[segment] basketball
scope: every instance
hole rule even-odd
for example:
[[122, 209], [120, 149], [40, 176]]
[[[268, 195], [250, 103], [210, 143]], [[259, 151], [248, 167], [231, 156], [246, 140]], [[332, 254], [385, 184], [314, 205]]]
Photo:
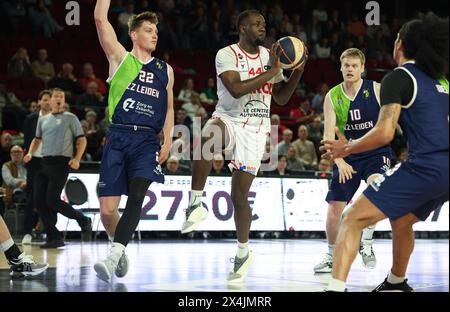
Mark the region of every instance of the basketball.
[[280, 56], [280, 60], [282, 64], [281, 67], [284, 69], [292, 69], [303, 62], [305, 58], [305, 47], [303, 42], [299, 39], [291, 36], [287, 36], [280, 39], [278, 41], [282, 50]]

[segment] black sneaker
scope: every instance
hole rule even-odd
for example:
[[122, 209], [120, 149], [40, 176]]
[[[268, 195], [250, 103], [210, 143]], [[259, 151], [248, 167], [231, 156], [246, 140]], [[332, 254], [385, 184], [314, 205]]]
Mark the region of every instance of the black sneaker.
[[65, 246], [65, 245], [64, 241], [61, 239], [49, 239], [51, 240], [47, 240], [45, 244], [40, 246], [41, 249], [60, 248]]
[[13, 278], [20, 278], [30, 276], [34, 276], [43, 273], [48, 267], [48, 263], [42, 264], [36, 263], [31, 255], [27, 255], [23, 252], [18, 258], [10, 261], [8, 261], [11, 270], [10, 275]]
[[81, 230], [81, 237], [82, 241], [91, 241], [92, 235], [92, 222], [91, 218], [87, 217], [84, 217], [82, 221], [80, 222], [79, 223]]
[[401, 283], [396, 284], [392, 284], [388, 282], [387, 277], [382, 283], [375, 288], [372, 292], [414, 292], [414, 289], [407, 284], [407, 279], [406, 279]]

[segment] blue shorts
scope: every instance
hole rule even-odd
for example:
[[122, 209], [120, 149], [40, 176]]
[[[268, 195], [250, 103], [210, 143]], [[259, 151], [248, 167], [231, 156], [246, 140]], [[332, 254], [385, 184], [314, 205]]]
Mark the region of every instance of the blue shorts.
[[98, 196], [114, 196], [127, 195], [129, 186], [130, 180], [134, 178], [144, 178], [153, 182], [164, 183], [164, 176], [158, 161], [158, 156], [160, 148], [160, 143], [158, 134], [152, 128], [117, 125], [110, 125], [106, 140], [100, 167], [100, 175], [98, 189]]
[[389, 167], [391, 159], [391, 154], [378, 154], [360, 159], [350, 160], [345, 160], [357, 173], [352, 175], [352, 178], [344, 183], [339, 183], [339, 171], [336, 165], [333, 166], [333, 172], [329, 190], [326, 197], [326, 202], [335, 201], [349, 202], [351, 200], [361, 184], [361, 180], [367, 181], [367, 178], [374, 174], [383, 174]]
[[444, 203], [449, 200], [449, 176], [448, 153], [445, 155], [438, 155], [424, 161], [421, 164], [416, 161], [406, 161], [396, 166], [387, 172], [378, 180], [373, 183], [362, 193], [379, 209], [390, 219], [395, 220], [412, 212], [419, 219], [423, 221], [426, 220], [432, 211], [440, 207]]

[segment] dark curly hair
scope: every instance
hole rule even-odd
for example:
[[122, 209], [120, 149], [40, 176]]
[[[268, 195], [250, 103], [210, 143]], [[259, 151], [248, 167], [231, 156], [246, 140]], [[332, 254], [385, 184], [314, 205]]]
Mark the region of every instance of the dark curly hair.
[[449, 51], [449, 22], [448, 18], [441, 18], [431, 12], [426, 14], [423, 18], [409, 21], [402, 26], [399, 32], [399, 37], [403, 42], [405, 58], [414, 59], [417, 67], [434, 79], [440, 79], [448, 75]]

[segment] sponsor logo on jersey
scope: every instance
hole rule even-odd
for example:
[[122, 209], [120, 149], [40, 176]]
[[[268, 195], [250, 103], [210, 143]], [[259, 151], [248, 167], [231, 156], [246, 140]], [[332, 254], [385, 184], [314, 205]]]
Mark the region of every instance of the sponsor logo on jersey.
[[259, 100], [250, 100], [245, 104], [242, 112], [240, 115], [241, 117], [258, 118], [270, 118], [270, 110], [267, 105], [263, 102]]
[[150, 117], [154, 115], [155, 111], [153, 109], [152, 105], [150, 105], [134, 100], [132, 98], [128, 98], [124, 100], [123, 105], [123, 109], [126, 113], [130, 111], [130, 109], [139, 114], [144, 114]]
[[370, 94], [369, 89], [365, 89], [363, 92], [364, 97], [367, 98], [371, 95]]
[[163, 65], [159, 62], [158, 63], [157, 61], [156, 66], [159, 70], [162, 70], [163, 69]]
[[447, 94], [449, 93], [443, 85], [436, 85], [436, 88], [439, 93], [443, 93]]

